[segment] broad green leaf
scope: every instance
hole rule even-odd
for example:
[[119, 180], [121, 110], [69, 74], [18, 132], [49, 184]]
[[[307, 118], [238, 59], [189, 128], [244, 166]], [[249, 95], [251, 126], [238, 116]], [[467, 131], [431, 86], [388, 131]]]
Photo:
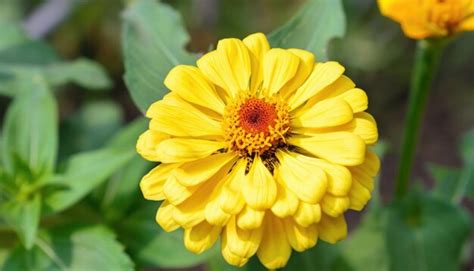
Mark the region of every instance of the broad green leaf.
[[[101, 205], [102, 210], [108, 221], [116, 221], [123, 218], [130, 207], [137, 199], [143, 197], [139, 191], [139, 184], [141, 179], [147, 172], [150, 168], [150, 163], [144, 160], [137, 153], [134, 158], [130, 160], [127, 164], [116, 172], [109, 180], [106, 184], [104, 192], [102, 196]], [[129, 219], [126, 216], [125, 219]]]
[[29, 199], [18, 200], [12, 201], [2, 206], [2, 215], [5, 220], [17, 233], [22, 244], [28, 249], [32, 247], [36, 238], [37, 231], [39, 224], [41, 212], [41, 198], [39, 194], [36, 194]]
[[74, 153], [96, 149], [108, 143], [113, 136], [120, 128], [124, 120], [123, 111], [119, 104], [109, 100], [89, 102], [85, 104], [76, 112], [64, 121], [61, 127], [60, 139], [62, 144], [60, 151], [60, 158], [67, 157]]
[[295, 252], [293, 251], [292, 255], [286, 267], [281, 269], [290, 271], [295, 270], [333, 270], [336, 263], [337, 258], [339, 254], [339, 249], [338, 245], [333, 245], [323, 242], [325, 241], [318, 240], [316, 247], [301, 253]]
[[461, 141], [460, 148], [463, 159], [464, 164], [463, 169], [461, 175], [461, 181], [462, 189], [459, 193], [458, 198], [459, 199], [465, 194], [469, 196], [474, 199], [474, 130], [469, 131], [471, 132], [466, 133], [463, 137]]
[[111, 148], [122, 148], [135, 149], [136, 144], [139, 136], [147, 130], [148, 126], [149, 120], [143, 117], [139, 117], [130, 123], [124, 128], [108, 142], [107, 146]]
[[28, 270], [43, 271], [76, 271], [101, 270], [130, 271], [134, 270], [133, 264], [121, 244], [117, 242], [113, 233], [108, 229], [103, 226], [78, 226], [74, 227], [65, 227], [51, 230], [50, 232], [43, 232], [39, 237], [34, 248], [28, 251], [20, 247], [14, 250], [6, 261], [3, 267], [2, 271], [24, 271]]
[[12, 104], [10, 105], [6, 114], [3, 132], [3, 158], [5, 169], [10, 173], [14, 173], [14, 160], [18, 159], [27, 164], [34, 175], [47, 174], [51, 173], [54, 169], [56, 158], [58, 145], [57, 134], [57, 104], [44, 79], [40, 75], [28, 73], [20, 77], [16, 85], [18, 92]]
[[23, 42], [28, 39], [26, 34], [24, 30], [22, 29], [20, 25], [7, 20], [2, 20], [2, 16], [4, 5], [0, 1], [0, 51], [4, 49], [12, 46], [19, 43]]
[[449, 271], [459, 270], [461, 251], [464, 245], [468, 240], [472, 226], [470, 222], [469, 217], [461, 207], [453, 205], [449, 203], [418, 192], [410, 195], [402, 202], [395, 203], [390, 207], [386, 234], [387, 246], [390, 257], [390, 270], [397, 271], [416, 271], [421, 270], [438, 271]]
[[436, 182], [432, 191], [434, 197], [445, 200], [449, 202], [453, 201], [456, 193], [459, 188], [460, 190], [460, 181], [461, 171], [458, 169], [443, 166], [433, 165], [429, 165], [428, 169]]
[[45, 42], [39, 41], [26, 40], [26, 41], [13, 45], [15, 46], [6, 47], [2, 50], [0, 50], [0, 60], [1, 68], [4, 69], [16, 70], [22, 67], [31, 68], [51, 64], [60, 61], [60, 59], [53, 47]]
[[[103, 194], [100, 194], [101, 207], [108, 219], [114, 221], [123, 217], [132, 203], [143, 196], [139, 192], [139, 183], [141, 179], [147, 172], [152, 164], [146, 161], [137, 154], [136, 153], [129, 163], [115, 173], [106, 184]], [[135, 149], [137, 140], [140, 134], [144, 132], [147, 128], [148, 121], [144, 118], [139, 118], [126, 126], [113, 140], [111, 140], [107, 146], [110, 148], [131, 149]]]
[[319, 61], [327, 60], [327, 45], [331, 39], [344, 36], [346, 28], [346, 20], [341, 0], [308, 0], [294, 17], [288, 22], [273, 32], [269, 36], [269, 40], [272, 47], [291, 48], [298, 48], [308, 50], [314, 53], [316, 57]]
[[384, 271], [388, 271], [390, 260], [386, 245], [386, 217], [387, 217], [381, 209], [373, 209], [365, 215], [364, 219], [350, 235], [347, 240], [341, 241], [340, 246], [340, 256], [337, 260], [335, 266], [336, 266], [335, 270], [342, 270]]
[[63, 85], [69, 82], [74, 83], [84, 88], [92, 90], [98, 90], [107, 89], [112, 86], [112, 82], [109, 78], [105, 70], [96, 62], [86, 59], [79, 59], [69, 62], [56, 63], [48, 66], [44, 69], [45, 76], [49, 83], [55, 86]]
[[183, 233], [180, 229], [170, 233], [163, 231], [154, 219], [158, 205], [150, 203], [143, 207], [139, 208], [135, 213], [126, 218], [120, 226], [119, 232], [123, 242], [129, 250], [134, 259], [141, 265], [145, 267], [180, 268], [184, 268], [194, 266], [205, 262], [212, 256], [218, 253], [218, 245], [200, 255], [196, 255], [190, 252], [184, 247], [183, 240]]
[[123, 15], [124, 25], [123, 24], [122, 42], [125, 65], [125, 80], [128, 88], [133, 100], [143, 113], [146, 111], [150, 104], [162, 98], [168, 91], [163, 83], [165, 77], [171, 68], [179, 64], [194, 64], [198, 56], [188, 53], [184, 48], [189, 40], [189, 36], [183, 27], [182, 21], [178, 13], [167, 5], [163, 4], [156, 0], [137, 0], [132, 2], [125, 11]]
[[58, 212], [67, 208], [80, 200], [92, 190], [105, 181], [115, 172], [127, 163], [134, 156], [135, 152], [112, 149], [101, 150], [86, 152], [72, 156], [64, 173], [55, 176], [53, 183], [65, 185], [69, 188], [63, 190], [57, 191], [51, 194], [45, 195], [45, 204], [48, 212]]

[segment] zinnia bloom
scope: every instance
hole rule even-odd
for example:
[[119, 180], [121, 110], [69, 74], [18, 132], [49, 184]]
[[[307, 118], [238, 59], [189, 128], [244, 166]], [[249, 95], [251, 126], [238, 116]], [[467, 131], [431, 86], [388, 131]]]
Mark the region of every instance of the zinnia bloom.
[[217, 49], [202, 56], [197, 62], [197, 66], [178, 65], [170, 71], [164, 82], [171, 91], [164, 99], [151, 104], [146, 116], [151, 119], [149, 129], [138, 139], [137, 150], [145, 159], [161, 163], [142, 179], [141, 188], [145, 198], [162, 202], [156, 216], [157, 221], [166, 232], [184, 228], [184, 244], [191, 252], [200, 253], [208, 249], [221, 237], [221, 251], [227, 262], [241, 267], [256, 253], [261, 262], [268, 268], [279, 268], [286, 264], [293, 249], [301, 252], [316, 245], [318, 238], [333, 243], [345, 237], [348, 229], [343, 215], [347, 209], [361, 210], [370, 198], [374, 186], [373, 179], [379, 168], [379, 159], [366, 147], [377, 142], [378, 135], [375, 120], [366, 111], [368, 103], [366, 94], [344, 75], [344, 68], [336, 62], [317, 62], [310, 52], [297, 49], [271, 49], [265, 35], [258, 33], [243, 39], [223, 39], [217, 44]]
[[474, 30], [474, 0], [378, 0], [379, 7], [382, 14], [400, 23], [405, 34], [409, 37], [414, 39], [437, 38], [451, 35], [455, 33]]

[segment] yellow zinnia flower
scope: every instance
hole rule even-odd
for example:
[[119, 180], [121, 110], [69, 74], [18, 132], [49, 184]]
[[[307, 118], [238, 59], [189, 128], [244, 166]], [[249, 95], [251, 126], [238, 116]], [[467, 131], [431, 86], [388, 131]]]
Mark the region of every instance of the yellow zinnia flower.
[[474, 30], [474, 0], [378, 0], [379, 7], [382, 14], [400, 23], [404, 32], [408, 37], [416, 39], [433, 38], [437, 38], [451, 35], [458, 32]]
[[318, 238], [333, 243], [345, 237], [347, 229], [343, 213], [348, 209], [361, 210], [370, 198], [373, 187], [373, 179], [379, 168], [379, 159], [366, 147], [375, 143], [378, 137], [376, 124], [372, 116], [365, 112], [368, 103], [366, 94], [344, 75], [344, 68], [336, 62], [316, 62], [312, 53], [297, 49], [271, 49], [265, 35], [258, 33], [243, 39], [222, 39], [215, 50], [206, 54], [197, 61], [197, 67], [180, 65], [171, 70], [165, 80], [165, 85], [172, 91], [162, 99], [151, 105], [146, 116], [151, 119], [149, 129], [138, 139], [137, 150], [145, 159], [161, 163], [143, 178], [140, 185], [145, 199], [163, 201], [156, 215], [157, 222], [168, 232], [184, 227], [184, 244], [191, 252], [200, 253], [210, 248], [220, 236], [222, 255], [232, 265], [243, 266], [255, 253], [267, 268], [279, 268], [287, 263], [292, 250], [303, 251], [316, 245]]

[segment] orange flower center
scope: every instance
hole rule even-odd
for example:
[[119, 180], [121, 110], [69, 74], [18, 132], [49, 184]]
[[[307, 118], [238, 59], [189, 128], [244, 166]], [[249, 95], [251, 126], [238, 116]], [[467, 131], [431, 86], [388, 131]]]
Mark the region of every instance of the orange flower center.
[[243, 93], [227, 105], [224, 115], [223, 130], [224, 128], [225, 138], [229, 145], [229, 150], [238, 152], [241, 156], [250, 157], [256, 154], [261, 154], [274, 151], [277, 148], [285, 144], [285, 138], [289, 129], [289, 108], [285, 102], [275, 97], [271, 98], [264, 97], [260, 97]]
[[254, 98], [253, 98], [246, 101], [241, 107], [239, 112], [240, 124], [243, 129], [248, 133], [257, 134], [261, 132], [267, 135], [269, 131], [269, 127], [273, 127], [275, 123], [277, 115], [276, 114], [275, 106], [264, 101]]

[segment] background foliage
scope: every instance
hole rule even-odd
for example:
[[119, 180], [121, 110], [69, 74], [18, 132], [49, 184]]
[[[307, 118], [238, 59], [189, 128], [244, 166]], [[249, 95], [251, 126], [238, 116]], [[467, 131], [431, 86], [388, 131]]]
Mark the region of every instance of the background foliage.
[[[316, 53], [318, 60], [334, 59], [344, 64], [350, 77], [369, 93], [370, 109], [378, 121], [381, 137], [385, 140], [375, 149], [384, 159], [380, 180], [371, 204], [363, 213], [349, 213], [350, 238], [334, 246], [320, 241], [316, 247], [304, 253], [294, 253], [285, 270], [470, 270], [474, 267], [472, 221], [474, 206], [474, 141], [472, 95], [472, 69], [474, 35], [466, 33], [448, 47], [431, 98], [422, 134], [423, 138], [416, 161], [412, 192], [402, 200], [392, 202], [394, 171], [411, 67], [414, 43], [404, 38], [398, 26], [380, 15], [373, 1], [308, 0], [304, 1], [219, 1], [215, 0], [177, 1], [139, 0], [118, 2], [110, 0], [70, 1], [0, 0], [0, 182], [0, 270], [127, 270], [157, 268], [189, 268], [193, 270], [238, 270], [222, 261], [218, 246], [201, 255], [190, 254], [182, 245], [182, 232], [164, 233], [153, 219], [158, 204], [143, 201], [138, 188], [138, 181], [152, 165], [135, 154], [135, 141], [147, 124], [140, 113], [167, 92], [162, 82], [169, 69], [179, 63], [192, 63], [218, 39], [231, 36], [240, 37], [259, 30], [268, 33], [273, 46], [304, 48]], [[252, 260], [243, 270], [263, 270], [258, 261]], [[58, 19], [56, 23], [48, 25], [50, 17]]]

